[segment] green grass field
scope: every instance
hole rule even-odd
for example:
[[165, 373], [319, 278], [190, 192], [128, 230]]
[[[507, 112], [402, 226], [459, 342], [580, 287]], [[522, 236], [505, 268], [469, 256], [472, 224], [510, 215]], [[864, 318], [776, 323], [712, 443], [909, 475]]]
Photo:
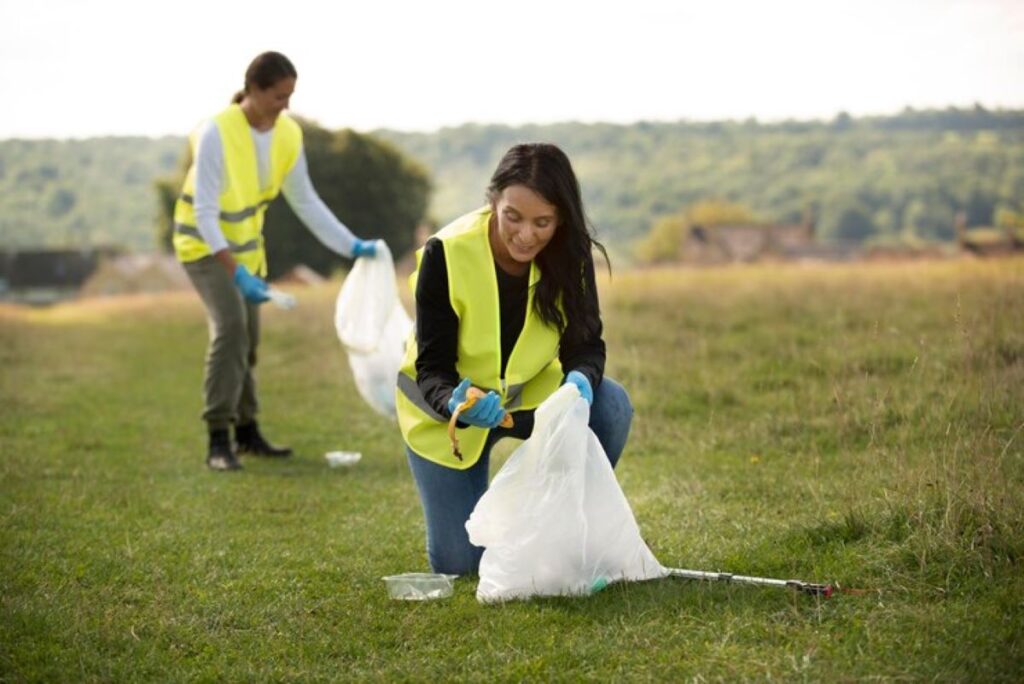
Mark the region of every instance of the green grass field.
[[[636, 406], [635, 428], [617, 474], [645, 538], [664, 565], [826, 582], [861, 590], [824, 601], [775, 589], [673, 580], [612, 586], [592, 597], [484, 606], [476, 603], [474, 579], [459, 579], [453, 598], [420, 604], [391, 601], [380, 577], [427, 568], [422, 516], [397, 429], [362, 405], [332, 327], [337, 283], [299, 291], [299, 309], [267, 312], [259, 372], [265, 431], [298, 449], [287, 463], [248, 460], [240, 475], [206, 471], [200, 388], [207, 324], [192, 293], [77, 303], [44, 310], [0, 309], [0, 681], [272, 680], [846, 680], [875, 679], [1021, 681], [1024, 666], [1024, 260], [848, 266], [788, 266], [618, 273], [602, 286], [610, 374], [628, 387]], [[365, 458], [351, 470], [328, 469], [322, 454], [333, 449], [360, 450]]]

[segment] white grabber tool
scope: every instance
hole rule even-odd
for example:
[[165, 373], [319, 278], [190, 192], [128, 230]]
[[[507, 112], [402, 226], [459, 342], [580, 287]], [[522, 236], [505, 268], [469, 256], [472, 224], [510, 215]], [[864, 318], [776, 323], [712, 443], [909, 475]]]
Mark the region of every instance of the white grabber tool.
[[780, 587], [793, 589], [805, 594], [827, 598], [831, 597], [834, 591], [834, 586], [827, 584], [818, 584], [797, 580], [786, 580], [738, 575], [722, 572], [710, 572], [670, 568], [666, 568], [672, 576], [698, 580], [740, 583]]

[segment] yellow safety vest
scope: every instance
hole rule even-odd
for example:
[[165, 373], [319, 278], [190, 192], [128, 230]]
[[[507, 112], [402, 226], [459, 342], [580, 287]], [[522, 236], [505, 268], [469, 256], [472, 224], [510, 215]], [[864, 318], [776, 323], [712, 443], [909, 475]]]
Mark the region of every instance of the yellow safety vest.
[[[534, 409], [559, 387], [563, 374], [558, 358], [560, 335], [556, 328], [544, 322], [534, 311], [533, 294], [541, 272], [531, 263], [526, 317], [522, 331], [509, 357], [504, 379], [501, 375], [500, 309], [497, 280], [488, 234], [489, 221], [492, 213], [488, 206], [459, 218], [434, 235], [440, 239], [445, 253], [450, 301], [459, 321], [456, 369], [460, 378], [470, 378], [474, 386], [498, 392], [507, 411]], [[447, 433], [447, 421], [427, 403], [417, 385], [415, 364], [418, 354], [414, 328], [409, 337], [396, 391], [396, 406], [400, 428], [405, 442], [415, 453], [438, 464], [457, 469], [468, 469], [480, 458], [489, 430], [472, 426], [459, 430], [459, 446], [464, 460], [454, 458]], [[409, 278], [414, 293], [423, 248], [417, 252], [417, 271]]]
[[[223, 183], [219, 200], [220, 212], [220, 227], [235, 259], [255, 274], [265, 276], [267, 271], [262, 229], [266, 208], [279, 193], [285, 178], [297, 161], [302, 149], [302, 131], [299, 125], [285, 113], [279, 114], [272, 132], [268, 186], [260, 188], [256, 151], [248, 120], [238, 104], [233, 104], [212, 119], [219, 130], [224, 160]], [[184, 186], [175, 206], [173, 243], [178, 259], [183, 262], [195, 261], [210, 254], [211, 250], [197, 229], [194, 209], [195, 165], [194, 161], [185, 178]], [[195, 160], [198, 139], [195, 131], [189, 138]]]

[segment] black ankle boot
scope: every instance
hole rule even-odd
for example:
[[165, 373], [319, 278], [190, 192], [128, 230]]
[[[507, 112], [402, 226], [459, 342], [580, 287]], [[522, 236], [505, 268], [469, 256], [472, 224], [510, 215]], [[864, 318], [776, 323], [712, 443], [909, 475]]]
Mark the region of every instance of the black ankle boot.
[[272, 445], [264, 438], [259, 429], [258, 425], [255, 421], [246, 425], [238, 425], [235, 429], [235, 434], [238, 453], [259, 456], [283, 458], [292, 455], [292, 449], [288, 447], [280, 447]]
[[242, 466], [231, 447], [228, 430], [223, 429], [209, 431], [209, 445], [206, 463], [211, 470], [224, 471], [241, 470]]

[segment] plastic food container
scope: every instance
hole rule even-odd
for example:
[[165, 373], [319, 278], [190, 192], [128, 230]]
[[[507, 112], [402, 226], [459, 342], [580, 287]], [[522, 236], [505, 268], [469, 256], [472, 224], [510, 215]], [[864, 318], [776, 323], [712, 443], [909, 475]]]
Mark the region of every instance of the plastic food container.
[[444, 598], [452, 596], [454, 581], [458, 575], [426, 573], [407, 573], [398, 575], [388, 576], [382, 578], [387, 586], [390, 597], [397, 600], [420, 601]]
[[326, 452], [325, 457], [330, 467], [346, 467], [351, 466], [358, 462], [361, 458], [361, 452], [337, 451]]

